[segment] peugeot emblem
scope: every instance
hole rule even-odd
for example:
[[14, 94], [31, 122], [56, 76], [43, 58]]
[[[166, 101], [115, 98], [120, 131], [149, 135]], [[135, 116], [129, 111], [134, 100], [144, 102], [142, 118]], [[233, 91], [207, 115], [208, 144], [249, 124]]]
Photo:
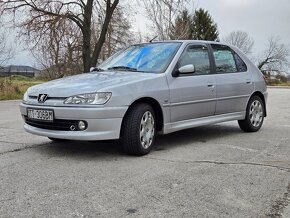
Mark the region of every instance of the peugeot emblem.
[[38, 101], [39, 103], [43, 103], [47, 100], [48, 96], [47, 94], [39, 94], [38, 97]]

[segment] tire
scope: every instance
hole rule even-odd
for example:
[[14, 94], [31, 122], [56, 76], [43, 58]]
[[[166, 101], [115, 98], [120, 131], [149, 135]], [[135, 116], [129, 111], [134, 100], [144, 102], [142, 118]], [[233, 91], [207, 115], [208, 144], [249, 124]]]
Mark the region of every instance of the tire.
[[156, 122], [155, 115], [154, 111], [151, 106], [145, 103], [140, 103], [131, 108], [130, 108], [125, 117], [122, 125], [121, 134], [121, 140], [120, 140], [123, 150], [127, 153], [131, 155], [135, 155], [140, 156], [148, 154], [153, 146], [155, 141], [156, 129]]
[[60, 142], [65, 142], [69, 140], [65, 139], [61, 139], [49, 137], [47, 138], [51, 140], [51, 141], [59, 143]]
[[238, 123], [241, 129], [242, 130], [246, 132], [254, 132], [258, 131], [261, 127], [263, 123], [265, 114], [265, 107], [264, 103], [260, 97], [255, 95], [251, 97], [248, 103], [246, 111], [246, 115], [244, 120], [239, 120]]

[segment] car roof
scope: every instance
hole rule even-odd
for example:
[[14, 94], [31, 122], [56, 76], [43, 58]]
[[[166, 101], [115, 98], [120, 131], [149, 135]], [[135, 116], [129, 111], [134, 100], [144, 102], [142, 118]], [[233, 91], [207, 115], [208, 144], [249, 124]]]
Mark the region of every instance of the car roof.
[[215, 41], [201, 40], [161, 40], [159, 41], [152, 41], [155, 42], [196, 42], [209, 43], [222, 44], [222, 43]]
[[197, 43], [212, 44], [227, 45], [228, 47], [228, 44], [215, 41], [199, 40], [155, 40], [157, 41], [153, 40], [155, 41], [149, 42], [138, 43], [135, 45], [141, 44], [156, 43], [172, 42], [187, 43]]

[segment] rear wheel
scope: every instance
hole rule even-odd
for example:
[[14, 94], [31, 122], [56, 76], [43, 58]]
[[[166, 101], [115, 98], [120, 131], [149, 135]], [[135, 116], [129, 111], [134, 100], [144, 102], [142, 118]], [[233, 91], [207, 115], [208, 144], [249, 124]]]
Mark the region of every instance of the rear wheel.
[[130, 109], [124, 119], [121, 132], [121, 143], [124, 151], [129, 154], [136, 155], [144, 155], [149, 153], [151, 149], [154, 144], [155, 139], [156, 127], [155, 116], [154, 111], [150, 105], [144, 103], [140, 103]]
[[246, 116], [244, 120], [239, 120], [238, 122], [241, 129], [246, 132], [254, 132], [258, 131], [261, 127], [262, 126], [265, 114], [265, 110], [264, 103], [260, 97], [258, 96], [253, 96], [249, 101], [246, 111]]

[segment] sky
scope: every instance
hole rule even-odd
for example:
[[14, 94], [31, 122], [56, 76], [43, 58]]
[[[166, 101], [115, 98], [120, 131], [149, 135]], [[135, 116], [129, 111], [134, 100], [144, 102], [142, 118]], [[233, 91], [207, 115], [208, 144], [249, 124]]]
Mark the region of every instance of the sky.
[[[213, 19], [217, 24], [221, 39], [222, 38], [232, 31], [239, 30], [245, 31], [253, 38], [255, 42], [253, 50], [253, 55], [257, 55], [265, 49], [269, 37], [274, 36], [279, 37], [283, 43], [290, 45], [290, 0], [189, 0], [189, 3], [186, 7], [191, 11], [200, 7], [208, 10]], [[144, 34], [148, 33], [150, 22], [146, 17], [144, 9], [142, 9], [140, 0], [131, 0], [130, 2], [136, 9], [135, 13], [133, 13], [135, 17], [133, 20], [133, 27], [135, 30], [139, 30]], [[9, 64], [18, 64], [35, 66], [35, 61], [30, 52], [23, 47], [17, 38], [15, 38], [15, 43], [18, 44], [17, 49], [17, 54], [13, 60], [11, 60]]]
[[279, 37], [283, 43], [290, 45], [290, 0], [197, 0], [197, 6], [207, 9], [215, 21], [217, 22], [221, 38], [234, 30], [241, 30], [246, 32], [255, 40], [254, 50], [253, 48], [254, 53], [258, 53], [264, 50], [267, 43], [268, 38], [272, 36]]

